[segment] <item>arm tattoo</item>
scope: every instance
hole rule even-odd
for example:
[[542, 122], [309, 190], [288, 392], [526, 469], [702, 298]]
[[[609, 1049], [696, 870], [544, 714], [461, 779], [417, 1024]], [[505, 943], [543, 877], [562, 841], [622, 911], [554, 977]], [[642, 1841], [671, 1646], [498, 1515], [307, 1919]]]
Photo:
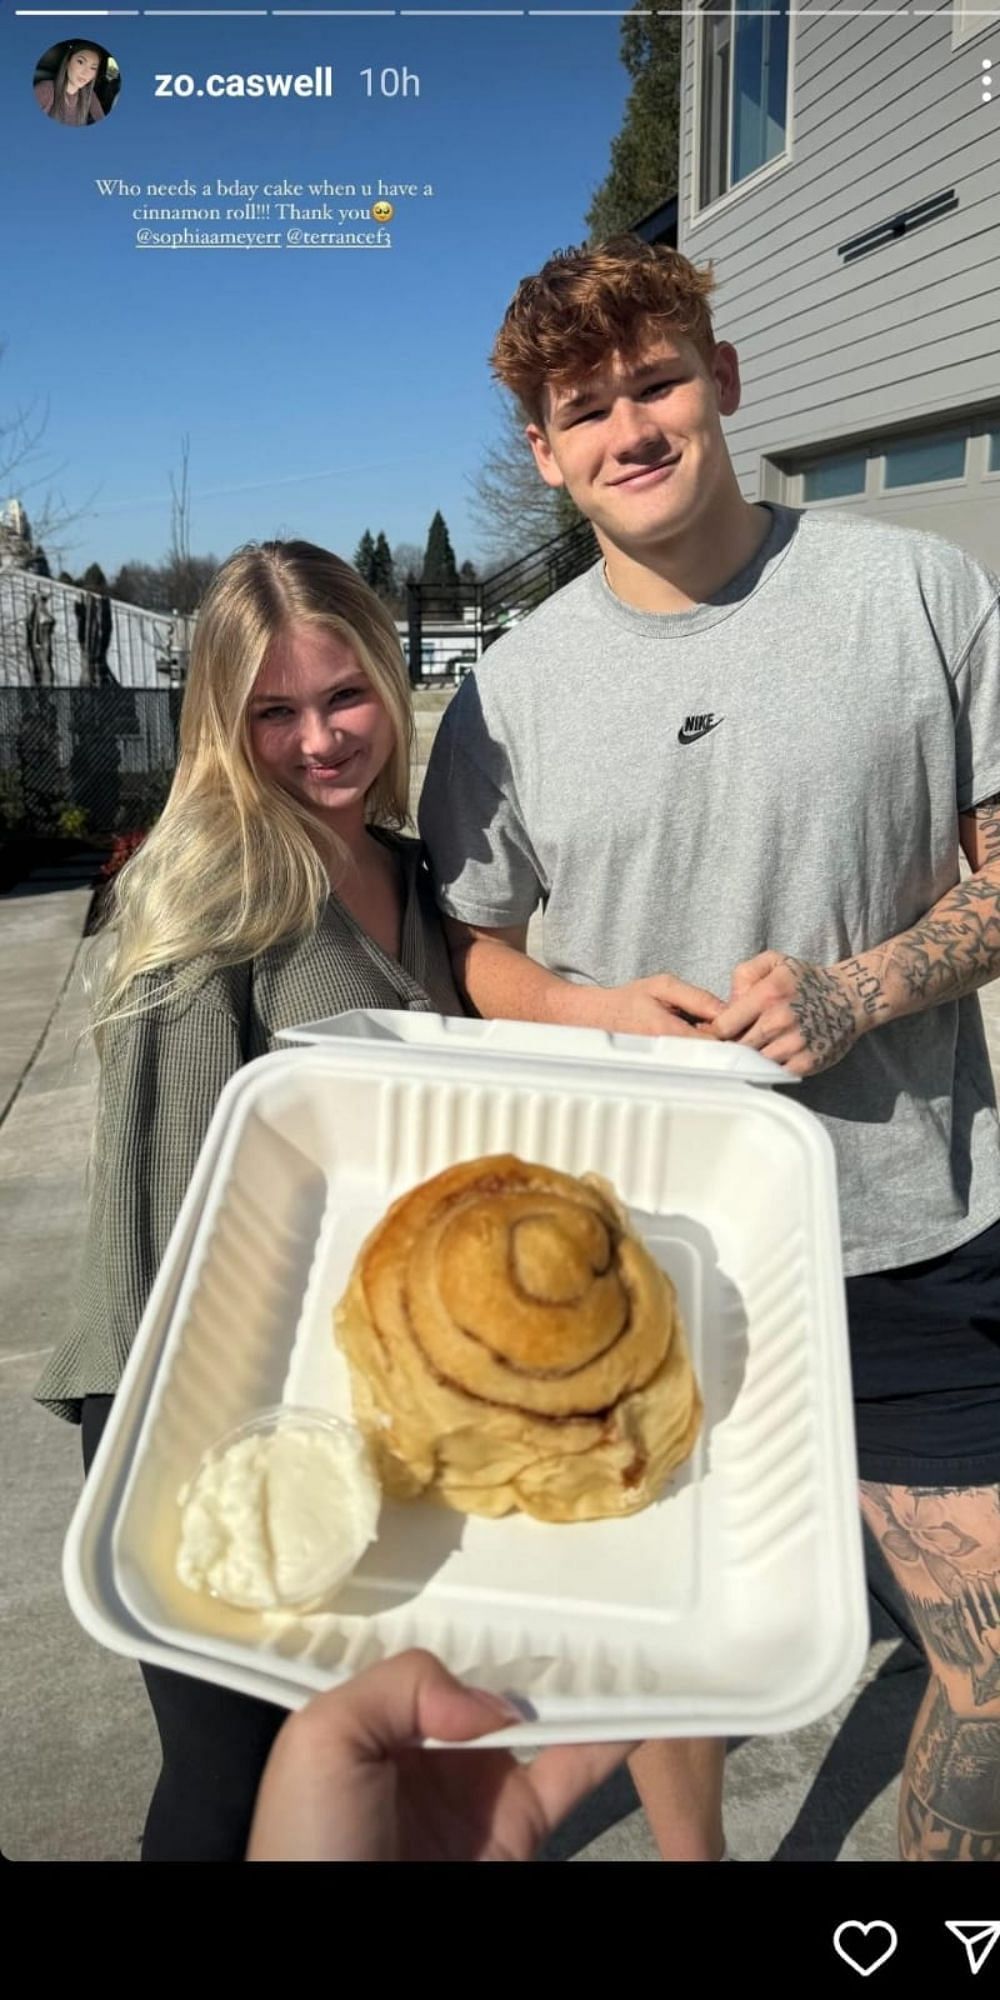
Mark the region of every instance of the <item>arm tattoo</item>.
[[857, 996], [869, 1027], [883, 1019], [906, 1015], [937, 1004], [962, 999], [1000, 975], [1000, 793], [978, 803], [970, 815], [976, 823], [981, 861], [976, 871], [941, 898], [915, 926], [877, 948], [844, 963], [838, 968]]
[[929, 915], [889, 947], [889, 963], [900, 976], [910, 997], [931, 999], [958, 998], [975, 990], [1000, 971], [1000, 885], [976, 874], [958, 886]]
[[977, 873], [953, 889], [917, 925], [883, 947], [880, 969], [883, 983], [888, 984], [890, 977], [899, 981], [906, 999], [921, 1006], [959, 999], [977, 990], [1000, 973], [1000, 876]]
[[971, 815], [976, 821], [984, 851], [983, 866], [1000, 860], [1000, 794], [996, 794], [974, 807]]
[[873, 1025], [888, 1012], [888, 1003], [879, 973], [856, 957], [843, 962], [840, 968], [857, 997], [865, 1015]]

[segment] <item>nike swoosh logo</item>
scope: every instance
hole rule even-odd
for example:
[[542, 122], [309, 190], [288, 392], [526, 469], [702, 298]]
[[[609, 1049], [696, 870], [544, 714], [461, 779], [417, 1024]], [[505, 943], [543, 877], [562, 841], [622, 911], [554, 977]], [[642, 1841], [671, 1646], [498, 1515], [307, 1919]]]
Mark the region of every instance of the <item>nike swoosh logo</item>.
[[678, 733], [678, 743], [686, 744], [699, 739], [718, 727], [726, 718], [719, 718], [708, 725], [691, 732], [681, 729]]

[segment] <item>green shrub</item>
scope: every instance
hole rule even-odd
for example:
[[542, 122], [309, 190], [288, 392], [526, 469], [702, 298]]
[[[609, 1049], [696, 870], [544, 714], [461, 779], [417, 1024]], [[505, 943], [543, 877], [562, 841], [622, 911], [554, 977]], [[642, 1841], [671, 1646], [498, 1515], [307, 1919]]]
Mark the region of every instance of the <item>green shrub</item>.
[[85, 809], [77, 806], [66, 806], [58, 814], [56, 825], [59, 836], [71, 840], [82, 840], [87, 832], [89, 817]]
[[23, 831], [23, 809], [19, 787], [9, 774], [5, 774], [0, 780], [0, 839], [9, 839]]

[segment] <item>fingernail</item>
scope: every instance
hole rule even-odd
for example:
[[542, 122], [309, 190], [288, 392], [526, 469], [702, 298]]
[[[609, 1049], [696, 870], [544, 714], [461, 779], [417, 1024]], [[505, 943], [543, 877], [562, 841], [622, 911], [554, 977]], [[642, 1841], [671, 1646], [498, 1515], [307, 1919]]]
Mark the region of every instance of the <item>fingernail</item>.
[[495, 1718], [499, 1727], [505, 1727], [523, 1724], [525, 1717], [521, 1710], [511, 1701], [506, 1698], [482, 1689], [475, 1688], [467, 1690], [483, 1707], [488, 1709]]

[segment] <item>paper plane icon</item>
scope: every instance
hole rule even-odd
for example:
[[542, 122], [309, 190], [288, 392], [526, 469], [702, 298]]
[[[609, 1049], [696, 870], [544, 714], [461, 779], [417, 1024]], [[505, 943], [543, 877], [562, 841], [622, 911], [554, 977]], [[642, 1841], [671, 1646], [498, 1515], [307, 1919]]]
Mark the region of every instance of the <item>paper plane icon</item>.
[[978, 1974], [1000, 1937], [1000, 1920], [985, 1920], [947, 1921], [946, 1928], [964, 1945], [972, 1975]]

